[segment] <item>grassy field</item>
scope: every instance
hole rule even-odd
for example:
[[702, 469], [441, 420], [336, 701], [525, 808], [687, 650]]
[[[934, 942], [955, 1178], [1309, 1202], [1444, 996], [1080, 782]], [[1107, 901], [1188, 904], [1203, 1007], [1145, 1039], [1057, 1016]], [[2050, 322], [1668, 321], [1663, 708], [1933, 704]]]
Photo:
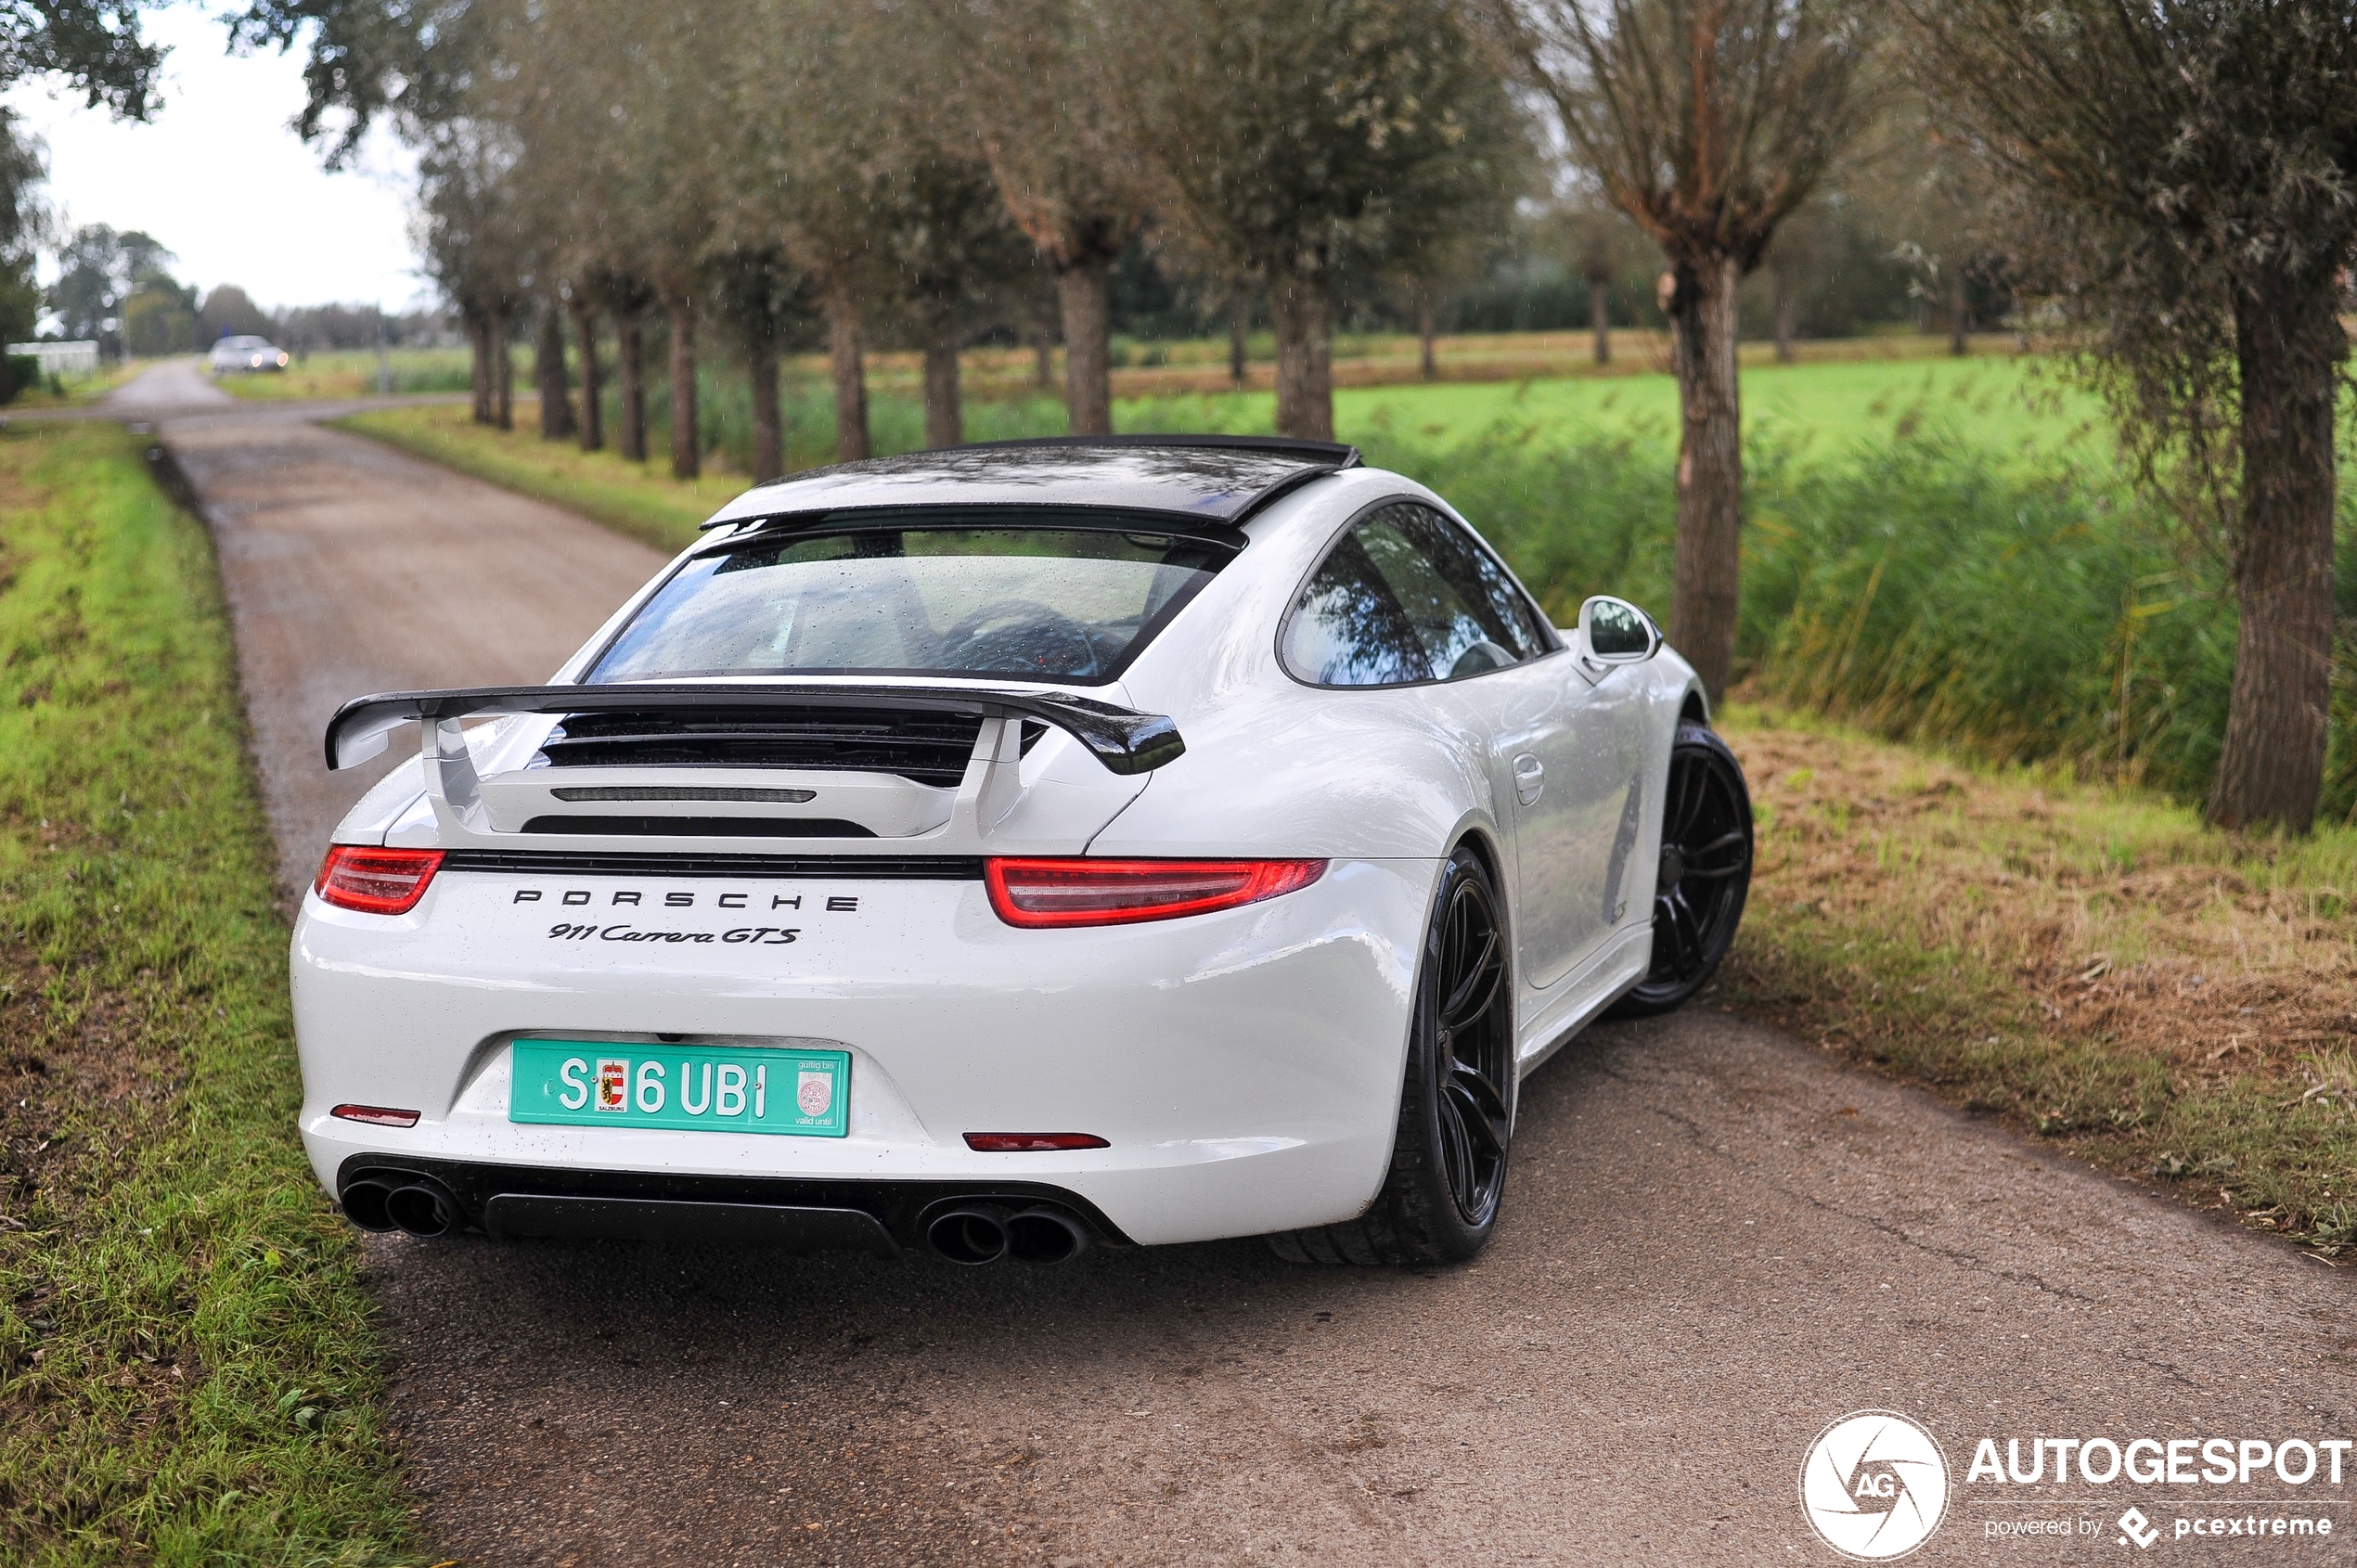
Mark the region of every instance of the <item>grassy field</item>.
[[250, 772], [230, 644], [206, 534], [152, 484], [134, 439], [112, 427], [81, 424], [0, 434], [0, 1108], [6, 1167], [0, 1197], [0, 1562], [40, 1568], [126, 1563], [354, 1564], [411, 1560], [409, 1521], [385, 1444], [380, 1369], [354, 1240], [318, 1191], [293, 1131], [299, 1090], [286, 994], [287, 924], [274, 904], [271, 848]]
[[[1942, 428], [1968, 434], [1973, 443], [2030, 459], [2110, 442], [2098, 408], [2085, 393], [2060, 385], [2039, 359], [1985, 353], [1964, 359], [1915, 358], [1746, 366], [1740, 379], [1747, 437], [1806, 457], [1839, 456], [1859, 443], [1884, 443]], [[1675, 383], [1666, 373], [1347, 389], [1335, 393], [1336, 433], [1355, 442], [1453, 444], [1504, 427], [1543, 442], [1621, 437], [1674, 450], [1678, 419]], [[1273, 428], [1274, 395], [1250, 392], [1212, 397], [1129, 401], [1116, 409], [1116, 424], [1126, 431], [1173, 429], [1266, 431]]]
[[[1962, 360], [1914, 357], [1748, 367], [1742, 378], [1751, 439], [1793, 458], [1842, 456], [1855, 447], [1944, 430], [2024, 462], [2109, 442], [2093, 401], [2015, 355], [1986, 354]], [[741, 489], [748, 424], [741, 389], [718, 378], [701, 390], [703, 435], [715, 459], [702, 481], [685, 485], [670, 479], [666, 468], [668, 403], [659, 389], [650, 405], [652, 462], [643, 467], [532, 438], [537, 401], [522, 397], [513, 436], [475, 425], [461, 407], [389, 410], [354, 417], [348, 427], [500, 483], [578, 508], [639, 537], [676, 546], [720, 503]], [[1500, 435], [1521, 449], [1600, 440], [1671, 450], [1676, 439], [1675, 388], [1665, 374], [1350, 389], [1335, 394], [1338, 434], [1377, 449], [1452, 448]], [[1124, 399], [1115, 405], [1115, 426], [1127, 433], [1175, 431], [1266, 433], [1273, 426], [1273, 394], [1251, 392]], [[790, 465], [799, 469], [831, 461], [831, 404], [819, 381], [791, 381], [785, 402]], [[984, 440], [1063, 433], [1063, 406], [1052, 397], [970, 404], [968, 438]], [[877, 395], [870, 416], [877, 450], [888, 454], [922, 445], [922, 410], [910, 399], [886, 392]]]
[[[215, 383], [235, 396], [258, 402], [356, 397], [380, 392], [378, 356], [373, 350], [314, 352], [298, 359], [282, 372], [217, 377]], [[393, 349], [386, 356], [395, 393], [466, 392], [471, 387], [469, 352], [465, 349]], [[529, 353], [521, 357], [519, 376], [529, 376]]]

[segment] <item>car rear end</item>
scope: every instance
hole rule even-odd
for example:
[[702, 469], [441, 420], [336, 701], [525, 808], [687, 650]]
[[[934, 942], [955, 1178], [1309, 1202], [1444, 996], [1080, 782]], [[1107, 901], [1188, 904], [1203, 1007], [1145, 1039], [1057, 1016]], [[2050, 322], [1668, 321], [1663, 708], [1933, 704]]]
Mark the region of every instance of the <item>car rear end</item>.
[[[1294, 1228], [1357, 1214], [1386, 1168], [1429, 868], [1410, 861], [1202, 855], [1121, 861], [1088, 850], [1153, 779], [1153, 728], [1125, 706], [1119, 672], [1219, 566], [1194, 540], [1138, 530], [1120, 546], [1091, 534], [1064, 575], [998, 559], [1043, 545], [985, 538], [938, 581], [911, 571], [907, 625], [958, 634], [924, 655], [947, 669], [808, 667], [807, 629], [893, 591], [896, 569], [838, 571], [867, 559], [807, 538], [781, 556], [726, 556], [669, 607], [660, 591], [576, 671], [578, 687], [507, 699], [507, 718], [469, 730], [423, 704], [425, 747], [348, 820], [300, 915], [292, 958], [305, 1138], [316, 1170], [357, 1224], [425, 1235], [635, 1236], [1054, 1262], [1090, 1243], [1159, 1243]], [[783, 674], [726, 662], [693, 634], [753, 605], [804, 630], [763, 633], [805, 663]], [[1073, 611], [1016, 625], [991, 607], [1054, 594]], [[993, 604], [919, 603], [952, 581]], [[1146, 598], [1127, 611], [1105, 598], [1114, 578]], [[755, 593], [760, 571], [818, 561]], [[870, 616], [836, 638], [882, 636]], [[804, 585], [789, 613], [775, 584]], [[894, 548], [935, 548], [906, 531]]]

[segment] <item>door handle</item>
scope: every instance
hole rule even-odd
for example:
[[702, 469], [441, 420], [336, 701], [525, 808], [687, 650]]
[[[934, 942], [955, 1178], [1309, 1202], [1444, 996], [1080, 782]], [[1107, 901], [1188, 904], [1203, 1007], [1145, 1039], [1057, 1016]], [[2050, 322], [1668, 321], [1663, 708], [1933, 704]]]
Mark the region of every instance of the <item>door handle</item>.
[[1512, 765], [1518, 803], [1526, 807], [1536, 803], [1543, 792], [1544, 767], [1539, 760], [1532, 753], [1523, 753], [1513, 757]]

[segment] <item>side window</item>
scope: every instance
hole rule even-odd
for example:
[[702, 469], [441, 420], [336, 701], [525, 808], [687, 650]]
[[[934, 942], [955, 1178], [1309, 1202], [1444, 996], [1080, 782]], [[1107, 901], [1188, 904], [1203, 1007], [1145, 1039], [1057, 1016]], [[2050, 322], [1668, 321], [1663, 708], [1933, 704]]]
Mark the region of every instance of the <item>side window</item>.
[[1520, 662], [1545, 650], [1548, 645], [1526, 601], [1495, 561], [1449, 520], [1423, 505], [1398, 502], [1363, 520], [1332, 550], [1295, 606], [1280, 654], [1294, 677], [1325, 686], [1377, 686], [1464, 677]]
[[1432, 679], [1428, 659], [1399, 604], [1354, 530], [1334, 546], [1303, 593], [1286, 626], [1281, 658], [1294, 677], [1320, 686], [1364, 687], [1407, 684]]

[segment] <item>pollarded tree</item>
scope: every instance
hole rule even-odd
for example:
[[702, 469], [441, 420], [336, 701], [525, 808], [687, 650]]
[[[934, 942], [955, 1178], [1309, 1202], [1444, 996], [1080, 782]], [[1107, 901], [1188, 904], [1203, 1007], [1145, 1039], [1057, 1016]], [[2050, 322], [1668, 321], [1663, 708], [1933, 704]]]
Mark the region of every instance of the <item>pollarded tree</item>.
[[747, 0], [739, 50], [747, 69], [738, 73], [727, 101], [755, 133], [744, 162], [744, 180], [764, 184], [786, 255], [810, 282], [827, 324], [838, 461], [865, 459], [871, 451], [863, 355], [868, 318], [896, 291], [882, 239], [889, 225], [892, 116], [907, 85], [896, 80], [907, 65], [892, 50], [890, 19], [815, 0]]
[[1228, 271], [1265, 285], [1278, 338], [1277, 424], [1282, 433], [1332, 438], [1332, 316], [1336, 273], [1346, 263], [1379, 276], [1486, 202], [1507, 174], [1512, 122], [1503, 84], [1451, 0], [1302, 0], [1276, 6], [1249, 0], [1103, 0], [1123, 47], [1118, 82], [1129, 136], [1159, 188], [1161, 208]]
[[1715, 701], [1732, 675], [1738, 610], [1743, 469], [1735, 350], [1737, 285], [1761, 260], [1780, 224], [1805, 200], [1869, 114], [1866, 94], [1854, 90], [1872, 41], [1863, 0], [1484, 0], [1498, 32], [1528, 78], [1555, 105], [1569, 149], [1610, 199], [1663, 248], [1672, 281], [1663, 304], [1672, 323], [1681, 416], [1671, 629]]
[[1019, 311], [1021, 284], [1037, 264], [1031, 247], [1012, 225], [987, 166], [929, 136], [914, 116], [900, 118], [898, 130], [888, 141], [887, 171], [874, 216], [879, 225], [878, 248], [896, 288], [892, 311], [923, 355], [923, 392], [928, 446], [945, 447], [963, 441], [960, 350], [979, 326]]
[[2325, 756], [2335, 623], [2336, 400], [2348, 376], [2348, 338], [2339, 319], [2346, 272], [2357, 260], [2357, 10], [2299, 0], [1903, 0], [1926, 92], [1974, 130], [1977, 149], [2015, 191], [2022, 260], [2080, 330], [2084, 365], [2114, 406], [2142, 473], [2233, 565], [2241, 609], [2228, 723], [2208, 816], [2222, 827], [2311, 827]]
[[478, 120], [444, 127], [432, 147], [420, 157], [419, 225], [428, 272], [458, 309], [472, 348], [475, 419], [504, 429], [512, 429], [512, 371], [509, 344], [517, 312], [526, 298], [525, 262], [529, 247], [519, 222], [509, 177], [513, 152], [495, 127]]
[[911, 14], [921, 21], [950, 88], [942, 118], [946, 135], [969, 137], [984, 156], [1007, 211], [1052, 271], [1066, 352], [1066, 394], [1070, 429], [1075, 434], [1111, 433], [1110, 344], [1113, 264], [1143, 220], [1145, 194], [1137, 159], [1116, 122], [1109, 72], [1128, 68], [1105, 7], [1089, 0], [919, 0]]

